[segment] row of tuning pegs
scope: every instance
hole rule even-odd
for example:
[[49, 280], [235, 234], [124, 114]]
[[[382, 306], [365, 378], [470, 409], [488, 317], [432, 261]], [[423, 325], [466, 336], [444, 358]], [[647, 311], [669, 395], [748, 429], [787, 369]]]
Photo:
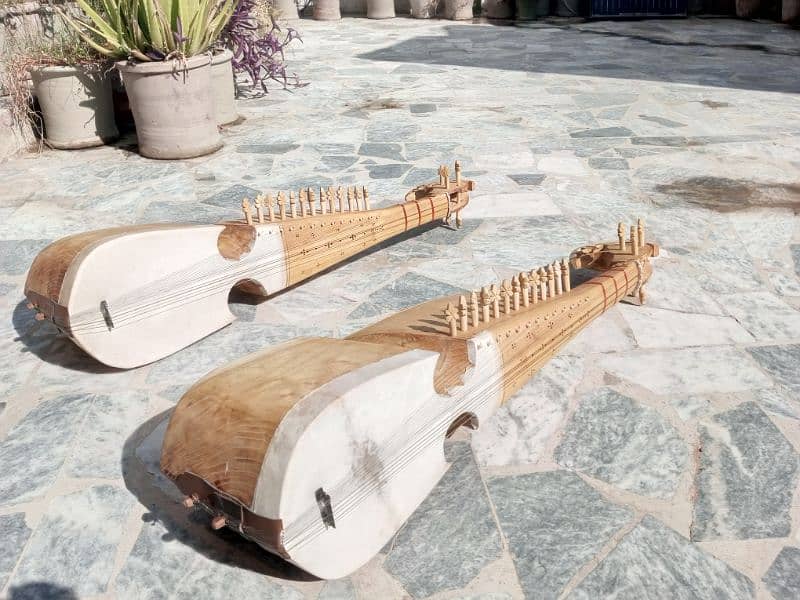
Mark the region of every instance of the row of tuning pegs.
[[618, 238], [619, 248], [621, 252], [629, 252], [635, 256], [638, 256], [641, 249], [645, 244], [645, 229], [643, 220], [639, 218], [636, 226], [630, 226], [630, 239], [626, 241], [627, 228], [624, 223], [620, 222], [617, 229], [618, 233]]
[[242, 208], [245, 222], [249, 225], [256, 223], [264, 223], [324, 214], [365, 211], [370, 209], [370, 203], [369, 194], [366, 188], [353, 186], [341, 187], [336, 188], [332, 187], [325, 188], [321, 187], [317, 196], [312, 188], [301, 188], [298, 193], [292, 192], [279, 192], [274, 198], [272, 194], [258, 195], [251, 205], [250, 199], [245, 198], [242, 202]]
[[470, 328], [500, 317], [502, 313], [508, 315], [516, 311], [561, 295], [570, 291], [570, 265], [566, 258], [543, 267], [526, 272], [521, 272], [511, 278], [503, 281], [500, 285], [492, 284], [470, 294], [469, 299], [465, 296], [460, 296], [458, 306], [449, 303], [444, 311], [445, 320], [449, 323], [451, 336], [457, 336], [459, 331], [465, 332]]

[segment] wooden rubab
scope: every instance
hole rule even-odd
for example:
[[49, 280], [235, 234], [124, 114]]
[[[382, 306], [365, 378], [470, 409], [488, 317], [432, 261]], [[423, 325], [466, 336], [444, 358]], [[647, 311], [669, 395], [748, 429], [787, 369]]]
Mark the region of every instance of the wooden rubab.
[[45, 247], [33, 262], [24, 289], [38, 320], [49, 319], [94, 358], [112, 367], [131, 368], [160, 359], [233, 322], [227, 299], [231, 288], [237, 286], [247, 292], [265, 296], [287, 288], [388, 239], [437, 220], [448, 222], [454, 215], [457, 228], [461, 223], [461, 210], [467, 205], [474, 182], [462, 177], [460, 164], [456, 161], [454, 181], [445, 166], [440, 167], [438, 182], [421, 185], [407, 193], [403, 203], [373, 210], [366, 187], [342, 187], [263, 195], [242, 202], [243, 219], [207, 225], [159, 224], [112, 228], [70, 236]]
[[380, 551], [447, 471], [442, 442], [460, 426], [476, 429], [580, 330], [627, 295], [644, 301], [644, 286], [652, 272], [649, 259], [658, 255], [658, 245], [644, 242], [644, 227], [640, 220], [628, 241], [622, 232], [617, 242], [579, 248], [567, 258], [471, 293], [432, 300], [395, 314], [344, 339], [303, 338], [245, 357], [204, 377], [183, 396], [171, 417], [162, 449], [161, 468], [184, 493], [186, 507], [200, 506], [211, 513], [213, 528], [227, 526], [320, 578], [339, 578], [353, 571]]

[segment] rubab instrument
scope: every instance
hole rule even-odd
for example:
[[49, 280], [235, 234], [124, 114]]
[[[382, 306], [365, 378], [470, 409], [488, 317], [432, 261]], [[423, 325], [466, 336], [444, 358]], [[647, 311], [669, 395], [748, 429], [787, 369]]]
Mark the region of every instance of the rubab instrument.
[[438, 182], [421, 185], [406, 194], [404, 202], [387, 208], [372, 209], [366, 188], [346, 187], [320, 189], [318, 195], [308, 187], [295, 192], [263, 195], [242, 202], [243, 219], [207, 225], [158, 224], [111, 228], [66, 237], [44, 248], [32, 263], [24, 290], [37, 319], [49, 319], [90, 355], [111, 367], [133, 368], [167, 356], [234, 321], [228, 306], [229, 291], [234, 287], [265, 297], [302, 281], [392, 237], [441, 219], [448, 223], [453, 215], [457, 227], [461, 225], [461, 210], [467, 205], [474, 182], [462, 177], [460, 164], [456, 161], [453, 181], [446, 166], [440, 167]]
[[593, 320], [628, 295], [644, 301], [644, 287], [652, 272], [650, 258], [658, 255], [658, 245], [645, 242], [644, 224], [640, 221], [629, 232], [620, 224], [618, 241], [577, 248], [568, 258], [467, 294], [436, 299], [398, 313], [342, 339], [301, 338], [246, 357], [210, 373], [183, 396], [170, 419], [162, 448], [161, 469], [185, 493], [184, 506], [199, 506], [212, 514], [212, 528], [228, 527], [320, 578], [338, 578], [351, 573], [381, 550], [433, 488], [448, 468], [442, 443], [460, 427], [478, 428], [566, 343]]

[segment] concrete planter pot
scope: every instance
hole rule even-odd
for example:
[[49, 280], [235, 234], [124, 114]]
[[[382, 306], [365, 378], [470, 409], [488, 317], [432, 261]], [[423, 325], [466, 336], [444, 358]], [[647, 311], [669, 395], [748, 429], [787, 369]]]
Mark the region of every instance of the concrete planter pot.
[[211, 69], [215, 117], [218, 125], [224, 125], [229, 124], [237, 120], [239, 116], [237, 110], [235, 96], [235, 85], [232, 65], [231, 63], [233, 54], [230, 50], [226, 49], [212, 56]]
[[314, 0], [313, 17], [316, 20], [332, 21], [341, 19], [339, 0]]
[[444, 13], [445, 18], [452, 20], [469, 20], [473, 19], [473, 0], [445, 0]]
[[425, 19], [435, 17], [438, 3], [436, 0], [410, 0], [410, 11], [411, 17]]
[[215, 117], [212, 84], [211, 58], [208, 54], [188, 58], [185, 64], [177, 61], [143, 62], [118, 62], [116, 66], [120, 72], [127, 91], [136, 126], [140, 154], [147, 157], [162, 159], [182, 159], [200, 156], [216, 151], [223, 145]]
[[549, 0], [516, 0], [516, 20], [521, 21], [530, 21], [549, 15]]
[[295, 0], [275, 0], [273, 5], [275, 10], [278, 12], [278, 16], [284, 19], [291, 20], [299, 19], [298, 9]]
[[394, 0], [367, 0], [367, 18], [374, 19], [383, 19], [392, 18], [396, 17], [395, 12]]
[[483, 4], [483, 15], [488, 18], [493, 19], [511, 19], [514, 17], [515, 5], [515, 0], [485, 0]]
[[116, 140], [120, 135], [115, 123], [110, 77], [104, 74], [101, 68], [90, 70], [77, 67], [57, 66], [48, 66], [31, 69], [31, 74], [34, 90], [43, 115], [45, 140], [50, 147], [61, 149], [73, 149], [97, 146]]

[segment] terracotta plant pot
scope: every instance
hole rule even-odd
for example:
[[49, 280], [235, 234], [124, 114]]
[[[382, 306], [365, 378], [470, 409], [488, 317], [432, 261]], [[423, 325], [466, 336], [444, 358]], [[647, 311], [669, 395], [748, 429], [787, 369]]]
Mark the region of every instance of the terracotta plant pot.
[[410, 0], [410, 13], [413, 18], [421, 18], [425, 19], [435, 17], [438, 3], [436, 0]]
[[181, 159], [201, 156], [216, 151], [223, 145], [215, 118], [212, 85], [211, 57], [207, 54], [188, 58], [185, 64], [178, 61], [142, 62], [118, 62], [116, 66], [120, 70], [128, 95], [136, 126], [140, 154], [147, 157], [162, 159]]
[[277, 16], [283, 19], [299, 19], [299, 14], [295, 0], [275, 0], [273, 5], [277, 13]]
[[445, 18], [452, 20], [469, 20], [473, 19], [473, 0], [445, 0]]
[[485, 0], [483, 4], [483, 15], [488, 18], [493, 19], [512, 19], [514, 16], [515, 4], [515, 0]]
[[102, 67], [95, 70], [62, 66], [46, 66], [32, 69], [31, 74], [34, 86], [34, 91], [43, 115], [45, 139], [48, 145], [61, 149], [83, 148], [101, 145], [113, 141], [120, 136], [114, 120], [111, 82], [109, 77], [103, 74]]
[[367, 18], [374, 19], [383, 19], [392, 18], [396, 17], [395, 12], [394, 0], [367, 0]]
[[340, 20], [341, 16], [339, 0], [314, 0], [313, 17], [316, 20]]
[[225, 125], [236, 121], [239, 117], [236, 106], [234, 76], [231, 62], [233, 54], [230, 50], [226, 49], [221, 52], [213, 55], [211, 65], [214, 106], [216, 121], [218, 125]]

